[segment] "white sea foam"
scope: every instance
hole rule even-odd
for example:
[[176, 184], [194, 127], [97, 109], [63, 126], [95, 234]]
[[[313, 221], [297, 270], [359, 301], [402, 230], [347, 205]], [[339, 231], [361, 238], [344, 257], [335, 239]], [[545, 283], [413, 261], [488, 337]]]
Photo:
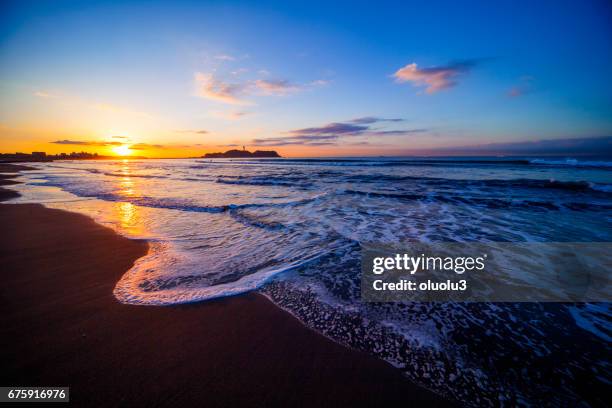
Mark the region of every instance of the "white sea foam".
[[612, 161], [594, 160], [580, 160], [572, 158], [567, 158], [565, 159], [535, 159], [531, 160], [531, 164], [552, 165], [568, 166], [581, 167], [579, 166], [588, 167], [612, 167]]

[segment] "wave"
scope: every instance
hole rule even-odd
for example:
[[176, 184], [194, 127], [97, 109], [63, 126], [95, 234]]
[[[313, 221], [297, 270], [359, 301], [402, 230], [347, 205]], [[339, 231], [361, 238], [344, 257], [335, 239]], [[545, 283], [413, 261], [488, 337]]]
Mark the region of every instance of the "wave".
[[158, 199], [151, 197], [147, 197], [131, 198], [127, 199], [123, 196], [111, 197], [107, 196], [103, 198], [112, 201], [126, 201], [139, 206], [147, 207], [168, 209], [191, 212], [196, 212], [219, 213], [250, 208], [279, 207], [283, 207], [300, 205], [308, 203], [319, 197], [310, 198], [299, 200], [273, 203], [275, 202], [257, 203], [230, 204], [215, 206], [207, 206], [195, 205], [188, 201], [183, 201], [175, 199]]
[[259, 288], [276, 276], [304, 266], [318, 259], [321, 255], [314, 256], [300, 260], [296, 260], [278, 265], [265, 267], [240, 277], [236, 280], [225, 282], [221, 281], [212, 286], [201, 285], [183, 286], [185, 282], [195, 283], [203, 278], [200, 276], [186, 276], [170, 280], [152, 280], [146, 279], [151, 270], [167, 264], [173, 265], [173, 258], [165, 259], [168, 255], [163, 249], [159, 250], [154, 247], [148, 255], [137, 260], [133, 267], [123, 275], [113, 290], [113, 294], [121, 303], [139, 305], [172, 305], [196, 302], [232, 296], [252, 291]]
[[570, 158], [565, 159], [534, 159], [529, 162], [532, 164], [538, 165], [559, 166], [586, 167], [612, 168], [612, 161], [581, 161], [576, 159]]
[[[612, 168], [612, 162], [603, 160], [580, 160], [569, 158], [532, 159], [528, 158], [471, 158], [467, 157], [459, 158], [381, 158], [312, 158], [294, 159], [290, 158], [270, 159], [239, 159], [219, 161], [199, 162], [208, 165], [222, 165], [226, 164], [255, 165], [269, 164], [278, 165], [296, 165], [311, 166], [315, 165], [326, 166], [371, 166], [378, 167], [401, 166], [477, 166], [485, 165], [490, 166], [531, 166], [529, 165], [589, 167]], [[198, 165], [191, 168], [200, 168]]]
[[607, 211], [612, 210], [612, 205], [592, 202], [556, 202], [544, 200], [518, 199], [508, 199], [481, 197], [476, 197], [472, 196], [434, 193], [428, 194], [393, 193], [370, 191], [348, 189], [342, 191], [344, 194], [364, 196], [374, 198], [405, 200], [414, 200], [432, 202], [438, 202], [459, 205], [466, 205], [496, 209], [502, 209], [511, 208], [533, 210], [537, 211], [566, 209], [574, 211]]
[[92, 198], [108, 201], [117, 202], [126, 202], [143, 207], [167, 209], [190, 212], [219, 213], [236, 210], [251, 208], [280, 207], [295, 206], [309, 203], [319, 199], [327, 194], [321, 193], [311, 197], [290, 201], [272, 202], [229, 204], [208, 206], [195, 204], [191, 201], [177, 198], [158, 198], [147, 196], [137, 196], [127, 197], [123, 195], [114, 193], [107, 193], [95, 191], [89, 191], [68, 186], [66, 184], [50, 181], [44, 185], [58, 187], [79, 197]]
[[545, 189], [554, 189], [572, 191], [592, 191], [608, 193], [612, 191], [612, 184], [594, 183], [583, 181], [568, 181], [529, 179], [484, 179], [480, 180], [437, 178], [431, 177], [399, 176], [384, 174], [366, 174], [345, 177], [344, 181], [358, 183], [398, 183], [407, 182], [424, 183], [431, 186], [440, 187], [456, 188], [479, 187], [516, 188]]
[[[524, 179], [512, 179], [508, 180], [484, 180], [480, 183], [488, 187], [501, 187], [524, 188], [551, 189], [555, 189], [573, 191], [588, 191], [590, 190], [602, 192], [611, 192], [610, 188], [612, 185], [606, 184], [598, 184], [585, 181], [560, 181], [552, 179], [550, 180]], [[474, 183], [479, 183], [479, 181], [475, 181]]]
[[590, 187], [594, 190], [597, 191], [609, 193], [612, 193], [612, 184], [603, 184], [591, 183]]
[[526, 159], [434, 159], [420, 158], [416, 159], [386, 158], [375, 158], [371, 159], [353, 158], [321, 158], [295, 159], [282, 158], [278, 159], [256, 159], [246, 160], [240, 159], [215, 162], [199, 162], [205, 164], [222, 165], [226, 164], [255, 165], [269, 164], [280, 165], [327, 166], [357, 166], [380, 167], [409, 166], [421, 166], [476, 165], [529, 165], [530, 161]]
[[306, 177], [267, 177], [263, 176], [243, 178], [240, 177], [231, 179], [225, 176], [216, 179], [215, 183], [237, 185], [267, 186], [277, 186], [296, 187], [298, 183], [303, 183], [306, 179]]

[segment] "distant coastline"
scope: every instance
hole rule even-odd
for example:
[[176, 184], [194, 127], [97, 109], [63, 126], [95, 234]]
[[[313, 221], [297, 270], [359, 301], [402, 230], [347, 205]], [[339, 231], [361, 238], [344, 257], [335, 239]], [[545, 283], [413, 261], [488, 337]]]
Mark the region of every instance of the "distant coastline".
[[255, 152], [251, 152], [246, 150], [242, 150], [232, 149], [234, 150], [229, 150], [223, 153], [219, 152], [213, 153], [208, 153], [201, 157], [206, 158], [280, 158], [281, 156], [275, 151], [266, 151], [256, 150]]
[[[94, 160], [113, 159], [122, 158], [119, 156], [106, 156], [95, 153], [82, 152], [62, 153], [54, 155], [49, 155], [44, 152], [32, 152], [31, 154], [18, 152], [16, 153], [0, 153], [0, 162], [3, 163], [28, 162], [47, 162], [57, 160]], [[132, 159], [144, 159], [147, 157], [139, 156], [128, 156]]]

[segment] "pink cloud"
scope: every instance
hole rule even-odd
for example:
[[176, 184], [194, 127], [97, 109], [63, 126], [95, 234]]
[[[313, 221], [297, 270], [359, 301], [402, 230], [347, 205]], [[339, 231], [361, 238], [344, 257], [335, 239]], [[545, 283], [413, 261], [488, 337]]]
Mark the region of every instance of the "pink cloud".
[[252, 114], [250, 112], [240, 111], [218, 111], [214, 110], [209, 112], [209, 116], [220, 119], [229, 120], [240, 120]]
[[283, 95], [300, 90], [298, 86], [290, 83], [284, 80], [266, 80], [261, 79], [254, 81], [254, 86], [260, 91], [264, 94], [269, 95]]
[[474, 61], [464, 61], [444, 66], [425, 68], [418, 68], [417, 63], [412, 63], [405, 66], [396, 71], [393, 75], [397, 82], [410, 82], [417, 86], [425, 87], [425, 93], [432, 94], [445, 89], [451, 88], [457, 84], [456, 78], [462, 74], [467, 72], [474, 65]]
[[532, 92], [532, 84], [535, 79], [531, 76], [524, 76], [520, 78], [520, 83], [512, 88], [508, 91], [508, 96], [512, 98], [519, 97]]
[[199, 72], [195, 74], [195, 79], [197, 90], [197, 95], [203, 98], [209, 99], [230, 104], [243, 105], [250, 103], [241, 99], [237, 96], [244, 90], [244, 85], [238, 84], [230, 84], [216, 78], [213, 74], [208, 74]]

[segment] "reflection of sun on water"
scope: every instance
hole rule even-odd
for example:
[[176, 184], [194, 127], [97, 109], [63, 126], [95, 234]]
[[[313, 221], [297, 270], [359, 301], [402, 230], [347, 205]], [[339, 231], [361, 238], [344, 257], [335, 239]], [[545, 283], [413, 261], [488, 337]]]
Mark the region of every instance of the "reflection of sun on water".
[[[138, 234], [142, 232], [141, 229], [142, 228], [139, 209], [137, 206], [129, 202], [118, 202], [116, 205], [116, 209], [118, 216], [120, 227], [131, 234]], [[136, 195], [135, 188], [135, 182], [130, 176], [130, 167], [126, 159], [120, 167], [121, 178], [119, 176], [118, 189], [119, 194], [127, 198], [133, 197]]]
[[117, 203], [117, 207], [119, 218], [121, 228], [127, 231], [132, 234], [136, 234], [140, 232], [139, 218], [138, 207], [128, 202], [120, 202], [122, 203]]
[[120, 182], [121, 194], [125, 195], [126, 196], [132, 196], [134, 195], [133, 184], [134, 184], [129, 177], [123, 177]]
[[120, 178], [119, 185], [119, 192], [121, 195], [129, 197], [134, 196], [134, 182], [130, 176], [130, 170], [129, 165], [124, 162], [124, 163], [120, 170], [123, 177]]

